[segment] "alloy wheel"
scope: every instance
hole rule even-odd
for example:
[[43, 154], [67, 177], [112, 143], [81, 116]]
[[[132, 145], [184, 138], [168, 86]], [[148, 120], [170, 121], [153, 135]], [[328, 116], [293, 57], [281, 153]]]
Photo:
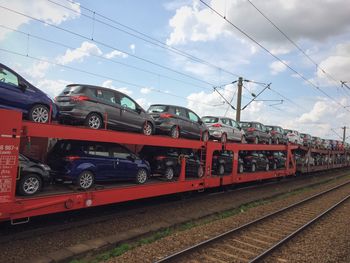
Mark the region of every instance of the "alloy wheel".
[[39, 190], [41, 182], [39, 180], [36, 176], [34, 178], [34, 176], [32, 177], [28, 177], [28, 178], [24, 180], [22, 188], [23, 188], [23, 192], [27, 195], [32, 195], [36, 193]]
[[81, 173], [79, 177], [79, 182], [78, 182], [80, 187], [84, 189], [88, 189], [89, 188], [93, 185], [94, 179], [94, 178], [93, 174], [89, 171], [85, 171]]
[[94, 114], [90, 116], [88, 120], [88, 126], [93, 129], [99, 129], [101, 127], [102, 123], [101, 119], [98, 115]]
[[169, 181], [171, 181], [174, 177], [174, 169], [171, 167], [167, 167], [164, 174], [166, 179]]
[[48, 109], [44, 106], [36, 106], [32, 109], [30, 118], [35, 122], [43, 123], [47, 123], [49, 119], [49, 114]]
[[153, 135], [152, 134], [153, 128], [151, 124], [148, 122], [146, 122], [143, 128], [143, 134], [147, 136]]
[[147, 171], [144, 169], [140, 169], [137, 173], [136, 180], [138, 184], [142, 184], [146, 182], [147, 180]]

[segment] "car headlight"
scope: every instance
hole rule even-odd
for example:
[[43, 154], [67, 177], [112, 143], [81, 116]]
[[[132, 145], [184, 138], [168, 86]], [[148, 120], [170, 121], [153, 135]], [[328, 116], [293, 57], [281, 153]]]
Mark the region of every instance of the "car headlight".
[[40, 165], [44, 170], [49, 171], [51, 170], [49, 166], [44, 164], [40, 164]]

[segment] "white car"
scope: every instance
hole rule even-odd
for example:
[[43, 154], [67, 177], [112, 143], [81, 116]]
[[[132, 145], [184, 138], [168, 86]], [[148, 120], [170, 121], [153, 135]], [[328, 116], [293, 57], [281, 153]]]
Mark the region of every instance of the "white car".
[[208, 128], [210, 137], [219, 140], [224, 143], [228, 140], [233, 141], [241, 142], [245, 142], [245, 135], [244, 131], [236, 121], [232, 119], [226, 117], [206, 116], [205, 116], [200, 119], [205, 123], [205, 124]]
[[300, 133], [299, 132], [295, 130], [290, 130], [286, 129], [284, 130], [286, 137], [287, 135], [288, 140], [290, 143], [299, 145], [303, 145], [303, 140], [300, 136]]

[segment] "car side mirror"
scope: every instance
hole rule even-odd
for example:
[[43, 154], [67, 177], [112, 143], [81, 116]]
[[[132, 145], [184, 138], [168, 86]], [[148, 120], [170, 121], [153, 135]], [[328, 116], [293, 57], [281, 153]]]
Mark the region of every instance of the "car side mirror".
[[136, 157], [132, 155], [128, 155], [127, 158], [128, 160], [134, 162], [136, 158], [134, 158]]
[[138, 106], [136, 107], [136, 111], [139, 115], [142, 111], [142, 108]]
[[201, 126], [203, 123], [203, 121], [199, 119], [198, 122]]

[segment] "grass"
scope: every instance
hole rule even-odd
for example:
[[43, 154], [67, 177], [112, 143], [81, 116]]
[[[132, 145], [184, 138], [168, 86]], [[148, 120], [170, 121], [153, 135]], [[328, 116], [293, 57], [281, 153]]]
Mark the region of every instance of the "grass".
[[169, 236], [174, 233], [188, 230], [195, 227], [211, 223], [212, 222], [233, 216], [238, 214], [243, 213], [253, 208], [271, 203], [275, 201], [281, 200], [286, 198], [292, 196], [309, 191], [316, 188], [317, 186], [328, 183], [337, 179], [328, 179], [323, 181], [316, 183], [310, 186], [303, 187], [283, 194], [278, 194], [274, 196], [251, 202], [241, 205], [236, 208], [220, 212], [213, 215], [209, 216], [196, 220], [186, 222], [177, 226], [167, 228], [156, 232], [146, 237], [133, 242], [128, 243], [124, 243], [119, 245], [113, 249], [104, 253], [98, 255], [94, 258], [90, 260], [83, 259], [81, 260], [74, 260], [69, 263], [95, 263], [108, 260], [114, 257], [120, 256], [126, 252], [135, 248], [143, 245], [152, 243], [156, 241], [165, 237]]

